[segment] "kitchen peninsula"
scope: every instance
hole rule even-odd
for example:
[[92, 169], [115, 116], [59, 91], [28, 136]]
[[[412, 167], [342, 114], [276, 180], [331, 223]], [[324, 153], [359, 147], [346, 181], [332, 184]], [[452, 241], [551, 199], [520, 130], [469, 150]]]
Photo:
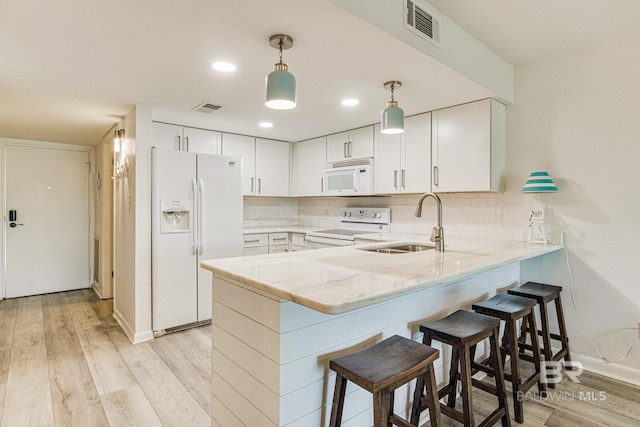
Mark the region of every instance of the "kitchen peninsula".
[[[327, 424], [332, 398], [334, 376], [328, 369], [329, 359], [367, 346], [395, 334], [419, 340], [418, 325], [424, 320], [443, 316], [461, 307], [466, 308], [476, 301], [488, 298], [500, 289], [515, 285], [520, 281], [520, 261], [561, 250], [559, 245], [532, 246], [513, 240], [449, 239], [445, 252], [430, 250], [412, 253], [388, 254], [361, 250], [385, 244], [222, 259], [202, 262], [202, 267], [213, 271], [213, 342], [212, 415], [215, 425], [306, 426], [322, 426]], [[356, 387], [350, 387], [344, 409], [343, 426], [371, 425], [371, 395]], [[439, 382], [447, 366], [443, 362], [449, 355], [442, 351], [436, 367]], [[409, 394], [405, 388], [397, 392], [396, 409], [406, 404]], [[430, 244], [427, 236], [415, 235], [411, 243]]]

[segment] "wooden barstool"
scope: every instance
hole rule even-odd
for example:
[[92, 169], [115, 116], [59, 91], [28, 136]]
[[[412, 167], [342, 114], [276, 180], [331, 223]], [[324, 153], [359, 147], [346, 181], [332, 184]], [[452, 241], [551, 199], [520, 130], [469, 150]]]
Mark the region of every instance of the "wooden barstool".
[[408, 426], [418, 424], [410, 424], [404, 419], [393, 413], [394, 397], [395, 390], [414, 379], [419, 378], [423, 384], [427, 384], [427, 399], [430, 412], [431, 427], [441, 425], [439, 406], [437, 404], [437, 392], [433, 362], [439, 357], [439, 351], [433, 348], [400, 336], [394, 335], [373, 346], [359, 352], [337, 358], [330, 361], [330, 369], [336, 372], [336, 381], [330, 423], [331, 427], [340, 426], [347, 382], [349, 380], [373, 394], [374, 427], [386, 427], [391, 425]]
[[[448, 396], [447, 404], [439, 404], [442, 413], [467, 426], [475, 426], [471, 387], [475, 386], [498, 397], [498, 406], [480, 425], [485, 426], [494, 424], [500, 419], [503, 426], [510, 426], [505, 390], [503, 364], [498, 349], [498, 340], [500, 319], [469, 311], [459, 310], [454, 313], [442, 319], [420, 325], [420, 330], [424, 333], [423, 344], [430, 345], [433, 339], [452, 346], [452, 354], [449, 383], [438, 391], [438, 399]], [[490, 342], [490, 365], [474, 363], [476, 345], [487, 338]], [[495, 378], [495, 386], [477, 380], [471, 377], [473, 369], [482, 370]], [[458, 379], [462, 384], [461, 396], [463, 405], [462, 413], [455, 409], [455, 405]], [[416, 407], [414, 398], [414, 412], [411, 417], [414, 423], [420, 411], [424, 409], [424, 404]]]
[[[546, 393], [546, 387], [540, 376], [540, 351], [537, 338], [537, 329], [534, 310], [537, 300], [506, 294], [498, 294], [489, 299], [472, 305], [475, 312], [495, 317], [505, 322], [505, 326], [501, 349], [502, 360], [503, 364], [506, 359], [506, 354], [510, 356], [511, 373], [505, 373], [505, 380], [511, 381], [514, 405], [515, 419], [519, 424], [524, 422], [522, 394], [527, 391], [537, 382], [540, 395]], [[520, 351], [521, 347], [519, 344], [517, 323], [521, 318], [524, 325], [523, 330], [530, 335], [532, 343], [532, 356]], [[523, 380], [519, 364], [520, 359], [534, 363], [535, 373]]]
[[[542, 338], [542, 353], [546, 361], [558, 361], [563, 358], [567, 362], [571, 362], [568, 340], [564, 318], [560, 293], [563, 287], [533, 282], [528, 282], [518, 287], [508, 290], [508, 294], [535, 299], [539, 308], [541, 323], [541, 330], [536, 331]], [[550, 301], [554, 301], [555, 305], [559, 330], [559, 334], [550, 333], [547, 305]], [[561, 348], [554, 356], [551, 344], [551, 338], [561, 342]], [[524, 327], [521, 331], [520, 341], [524, 342], [523, 336], [525, 335]], [[549, 388], [555, 388], [555, 383], [550, 383]], [[524, 348], [531, 348], [525, 342]]]

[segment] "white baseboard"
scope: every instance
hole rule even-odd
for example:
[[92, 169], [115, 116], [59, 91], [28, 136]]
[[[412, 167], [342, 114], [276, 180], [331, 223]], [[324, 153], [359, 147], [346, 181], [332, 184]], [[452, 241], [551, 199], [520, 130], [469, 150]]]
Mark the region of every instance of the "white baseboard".
[[578, 354], [572, 352], [571, 357], [572, 361], [583, 363], [583, 369], [590, 372], [617, 380], [635, 385], [640, 386], [640, 370], [613, 363], [607, 364], [600, 359]]
[[118, 311], [114, 309], [113, 316], [124, 332], [133, 344], [136, 344], [152, 340], [154, 340], [153, 331], [149, 330], [150, 331], [135, 332], [131, 326]]
[[93, 282], [91, 286], [91, 287], [100, 299], [104, 299], [102, 293], [102, 289], [101, 285], [95, 282]]

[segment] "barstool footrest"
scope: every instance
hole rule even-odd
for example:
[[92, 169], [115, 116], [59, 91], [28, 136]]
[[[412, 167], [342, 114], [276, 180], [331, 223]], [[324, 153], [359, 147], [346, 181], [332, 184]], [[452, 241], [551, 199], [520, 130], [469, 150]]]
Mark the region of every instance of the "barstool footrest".
[[472, 375], [473, 375], [480, 371], [486, 373], [489, 377], [493, 377], [495, 376], [495, 372], [494, 368], [488, 365], [489, 361], [488, 358], [487, 360], [480, 362], [475, 362], [475, 361], [471, 363], [472, 373], [471, 371]]
[[480, 423], [479, 423], [477, 427], [480, 427], [491, 426], [495, 424], [504, 416], [505, 416], [505, 412], [506, 412], [504, 408], [499, 408], [494, 411], [486, 418]]
[[453, 386], [449, 385], [447, 385], [438, 391], [438, 400], [443, 398], [443, 397], [447, 396], [452, 392], [456, 392], [456, 391]]
[[473, 386], [491, 394], [496, 395], [498, 394], [497, 390], [495, 386], [481, 381], [474, 378], [472, 378], [472, 384]]
[[[558, 341], [562, 341], [562, 337], [558, 334], [554, 333], [549, 333], [550, 338]], [[543, 332], [542, 330], [538, 330], [538, 334], [539, 336], [543, 336]], [[567, 343], [569, 341], [568, 337], [567, 339]]]
[[540, 377], [536, 374], [534, 374], [521, 383], [520, 388], [522, 390], [529, 390], [534, 385], [538, 383], [538, 377]]
[[395, 414], [391, 414], [389, 418], [390, 423], [391, 423], [397, 426], [404, 427], [415, 427], [402, 418], [401, 418]]
[[552, 360], [557, 361], [564, 358], [566, 355], [567, 354], [567, 350], [565, 349], [561, 349], [556, 354], [552, 356]]
[[464, 414], [461, 412], [442, 403], [440, 403], [440, 407], [441, 413], [442, 413], [455, 420], [461, 423], [464, 423]]

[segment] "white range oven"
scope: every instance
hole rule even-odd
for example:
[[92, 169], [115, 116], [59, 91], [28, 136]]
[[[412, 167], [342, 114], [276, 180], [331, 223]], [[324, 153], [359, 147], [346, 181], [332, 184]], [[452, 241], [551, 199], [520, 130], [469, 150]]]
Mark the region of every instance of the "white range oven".
[[340, 226], [338, 229], [315, 231], [311, 231], [306, 233], [307, 249], [315, 249], [354, 245], [355, 240], [354, 235], [373, 233], [389, 232], [390, 226], [390, 208], [357, 208], [349, 207], [340, 209]]

